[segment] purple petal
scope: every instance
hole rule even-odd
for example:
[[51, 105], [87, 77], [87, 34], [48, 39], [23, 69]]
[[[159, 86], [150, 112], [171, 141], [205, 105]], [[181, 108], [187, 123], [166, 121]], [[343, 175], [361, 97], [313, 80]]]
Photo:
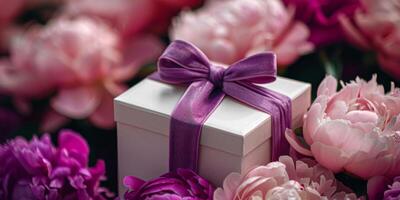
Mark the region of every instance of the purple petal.
[[89, 147], [86, 141], [78, 134], [77, 133], [70, 130], [62, 130], [60, 134], [58, 139], [59, 147], [67, 149], [67, 150], [72, 153], [74, 152], [78, 154], [76, 155], [81, 155], [82, 160], [80, 160], [83, 167], [88, 161], [89, 149]]
[[126, 176], [126, 178], [125, 176], [123, 180], [124, 186], [125, 186], [131, 190], [135, 191], [139, 190], [141, 186], [146, 182], [142, 180], [133, 176]]

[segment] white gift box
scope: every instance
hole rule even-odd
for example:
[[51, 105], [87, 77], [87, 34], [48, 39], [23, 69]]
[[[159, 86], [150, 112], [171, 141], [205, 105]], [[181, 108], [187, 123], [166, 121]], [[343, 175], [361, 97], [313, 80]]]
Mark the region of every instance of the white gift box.
[[[169, 129], [171, 113], [184, 92], [186, 88], [145, 79], [119, 96], [114, 100], [115, 118], [117, 123], [119, 191], [121, 195], [126, 190], [122, 183], [123, 176], [132, 175], [147, 180], [157, 177], [168, 172], [169, 160]], [[226, 176], [232, 172], [243, 172], [256, 165], [262, 165], [270, 162], [271, 120], [269, 115], [226, 96], [222, 102], [206, 121], [202, 130], [200, 145], [199, 174], [211, 182], [216, 186], [220, 186]], [[302, 125], [303, 116], [310, 104], [311, 98], [311, 88], [310, 84], [279, 77], [275, 82], [261, 85], [265, 87], [290, 97], [292, 101], [292, 127], [296, 128]]]

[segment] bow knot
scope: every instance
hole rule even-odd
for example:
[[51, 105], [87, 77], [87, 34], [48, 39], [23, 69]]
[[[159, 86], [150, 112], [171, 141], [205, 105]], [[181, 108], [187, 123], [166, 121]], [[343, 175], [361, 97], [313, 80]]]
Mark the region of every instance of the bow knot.
[[241, 60], [233, 64], [226, 68], [213, 65], [203, 53], [196, 47], [186, 42], [177, 40], [170, 44], [170, 45], [159, 59], [158, 66], [159, 76], [163, 81], [174, 84], [190, 84], [194, 82], [208, 80], [216, 87], [222, 88], [222, 86], [228, 82], [265, 83], [273, 82], [276, 78], [276, 59], [274, 53], [260, 53]]
[[218, 88], [222, 88], [224, 79], [224, 76], [225, 68], [218, 66], [211, 65], [210, 67], [209, 76], [209, 80], [214, 86]]

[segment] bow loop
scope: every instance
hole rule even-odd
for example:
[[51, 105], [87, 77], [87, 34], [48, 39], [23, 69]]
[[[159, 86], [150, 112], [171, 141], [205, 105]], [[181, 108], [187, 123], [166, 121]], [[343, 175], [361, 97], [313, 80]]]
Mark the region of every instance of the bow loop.
[[198, 49], [193, 45], [184, 41], [176, 40], [170, 44], [164, 52], [160, 57], [158, 61], [158, 69], [160, 78], [164, 81], [169, 83], [178, 84], [187, 84], [196, 81], [206, 79], [208, 78], [210, 63], [206, 56]]
[[264, 53], [259, 53], [241, 60], [233, 64], [226, 70], [225, 77], [225, 81], [231, 81], [229, 82], [240, 81], [252, 83], [268, 83], [272, 82], [276, 80], [277, 73], [276, 64], [276, 55], [270, 52]]

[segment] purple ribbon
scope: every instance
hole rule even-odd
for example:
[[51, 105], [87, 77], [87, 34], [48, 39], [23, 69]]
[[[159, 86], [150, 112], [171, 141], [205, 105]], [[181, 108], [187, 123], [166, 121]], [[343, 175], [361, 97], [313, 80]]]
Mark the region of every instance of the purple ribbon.
[[178, 168], [188, 168], [198, 173], [199, 145], [202, 127], [206, 120], [221, 102], [226, 94], [227, 95], [245, 104], [267, 113], [271, 115], [272, 123], [272, 160], [277, 160], [280, 155], [288, 154], [289, 150], [289, 145], [284, 137], [285, 128], [290, 128], [291, 122], [291, 103], [288, 97], [257, 85], [255, 84], [264, 83], [269, 83], [276, 80], [276, 59], [274, 53], [262, 53], [254, 55], [239, 61], [226, 68], [214, 65], [208, 59], [201, 51], [192, 44], [178, 40], [171, 43], [160, 57], [158, 63], [158, 72], [152, 75], [150, 78], [171, 84], [184, 84], [189, 85], [183, 96], [181, 97], [172, 114], [170, 124], [170, 171], [174, 171]]

